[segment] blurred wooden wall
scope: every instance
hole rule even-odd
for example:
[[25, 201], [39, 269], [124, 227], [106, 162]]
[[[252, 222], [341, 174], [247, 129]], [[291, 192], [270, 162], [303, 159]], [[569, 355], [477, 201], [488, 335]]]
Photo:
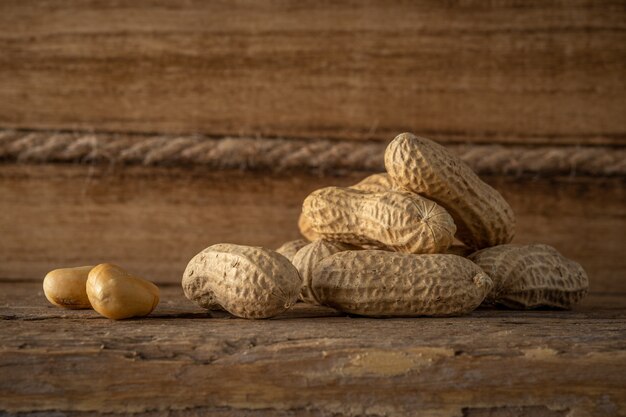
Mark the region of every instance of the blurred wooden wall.
[[[274, 247], [299, 235], [296, 224], [303, 197], [320, 186], [350, 184], [383, 167], [384, 143], [403, 131], [411, 131], [447, 144], [510, 200], [518, 218], [516, 243], [546, 242], [580, 262], [590, 274], [593, 292], [624, 292], [626, 215], [626, 7], [624, 0], [376, 1], [212, 1], [2, 0], [0, 8], [0, 280], [38, 280], [51, 268], [110, 261], [161, 282], [177, 283], [188, 259], [208, 245], [223, 241]], [[321, 177], [310, 172], [333, 173]]]
[[625, 144], [626, 7], [624, 1], [530, 1], [339, 1], [229, 1], [225, 2], [144, 0], [125, 2], [92, 0], [0, 1], [0, 127], [135, 132], [200, 133], [215, 136], [259, 135], [266, 137], [389, 139], [401, 131], [413, 131], [446, 142], [585, 144]]

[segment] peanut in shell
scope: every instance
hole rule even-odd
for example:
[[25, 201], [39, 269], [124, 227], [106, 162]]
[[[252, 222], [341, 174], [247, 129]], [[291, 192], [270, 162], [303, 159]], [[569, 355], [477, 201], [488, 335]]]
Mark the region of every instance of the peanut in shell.
[[367, 316], [450, 316], [467, 314], [479, 306], [492, 287], [492, 281], [483, 270], [469, 260], [455, 255], [439, 254], [414, 255], [374, 250], [340, 252], [324, 259], [313, 270], [312, 289], [320, 303], [343, 312]]
[[410, 133], [401, 133], [388, 146], [385, 153], [385, 166], [389, 175], [397, 186], [405, 188], [432, 200], [444, 207], [451, 215], [457, 227], [457, 238], [470, 247], [477, 249], [509, 243], [513, 238], [515, 230], [515, 218], [512, 209], [500, 193], [480, 179], [464, 162], [440, 145], [428, 139], [418, 137]]
[[349, 250], [355, 250], [354, 246], [339, 242], [324, 240], [317, 240], [310, 243], [299, 250], [294, 257], [292, 262], [299, 272], [302, 279], [302, 286], [300, 295], [300, 299], [305, 302], [316, 305], [319, 304], [314, 295], [311, 289], [311, 282], [314, 269], [320, 261], [327, 257], [339, 252]]
[[589, 284], [587, 275], [580, 264], [561, 255], [555, 248], [543, 244], [521, 245], [506, 244], [484, 249], [472, 254], [469, 258], [484, 270], [494, 280], [494, 287], [487, 297], [485, 302], [499, 304], [514, 309], [528, 309], [546, 307], [568, 309], [580, 301], [587, 293]]
[[318, 190], [310, 194], [303, 203], [303, 214], [316, 234], [327, 240], [334, 240], [361, 247], [373, 247], [393, 251], [408, 253], [436, 253], [445, 251], [452, 242], [456, 227], [450, 215], [440, 206], [434, 202], [410, 192], [396, 191], [388, 191], [380, 193], [371, 193], [350, 188], [329, 187]]
[[265, 248], [230, 244], [217, 244], [207, 248], [192, 258], [185, 270], [182, 280], [183, 291], [188, 299], [205, 308], [214, 308], [218, 305], [235, 316], [253, 319], [267, 318], [280, 314], [295, 304], [298, 298], [302, 281], [295, 267], [285, 257], [274, 251]]
[[293, 256], [302, 248], [310, 243], [309, 241], [302, 239], [295, 240], [286, 242], [279, 247], [276, 252], [284, 256], [291, 261], [293, 260]]

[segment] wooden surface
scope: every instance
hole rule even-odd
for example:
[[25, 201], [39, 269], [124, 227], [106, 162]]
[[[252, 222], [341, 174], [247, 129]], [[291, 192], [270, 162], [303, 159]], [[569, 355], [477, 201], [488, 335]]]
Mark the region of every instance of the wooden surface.
[[[272, 175], [255, 172], [223, 171], [219, 172], [196, 169], [63, 165], [0, 165], [0, 278], [41, 279], [47, 271], [59, 267], [114, 262], [150, 279], [162, 282], [179, 283], [186, 264], [197, 252], [214, 243], [229, 242], [276, 248], [285, 241], [298, 238], [297, 220], [303, 199], [312, 191], [323, 186], [354, 184], [368, 173], [357, 173], [336, 177], [319, 177], [294, 173]], [[592, 292], [626, 292], [626, 265], [625, 248], [626, 224], [626, 189], [624, 179], [563, 178], [559, 179], [485, 177], [512, 205], [518, 220], [515, 243], [550, 243], [565, 255], [579, 261], [589, 274]]]
[[462, 2], [398, 1], [336, 2], [234, 1], [222, 2], [143, 0], [130, 3], [74, 0], [31, 1], [7, 0], [0, 2], [0, 127], [156, 132], [199, 132], [216, 136], [233, 135], [347, 138], [388, 140], [401, 131], [413, 131], [442, 141], [463, 142], [625, 144], [626, 9], [622, 1], [468, 1]]
[[152, 316], [145, 319], [113, 322], [92, 311], [67, 311], [49, 305], [43, 296], [40, 283], [0, 283], [0, 416], [92, 416], [96, 411], [111, 416], [263, 416], [474, 416], [506, 417], [519, 416], [617, 416], [626, 414], [626, 296], [590, 296], [574, 311], [515, 311], [477, 310], [469, 316], [456, 318], [372, 319], [345, 316], [325, 308], [300, 305], [276, 319], [255, 321], [233, 318], [225, 313], [207, 313], [185, 300], [178, 286], [162, 287], [162, 302]]

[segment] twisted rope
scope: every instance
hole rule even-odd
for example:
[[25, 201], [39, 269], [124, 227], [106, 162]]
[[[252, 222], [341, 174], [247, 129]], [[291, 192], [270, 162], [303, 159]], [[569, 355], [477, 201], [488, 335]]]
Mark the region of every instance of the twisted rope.
[[[3, 130], [0, 134], [0, 160], [11, 162], [43, 163], [50, 162], [92, 162], [124, 164], [161, 165], [201, 165], [216, 169], [246, 169], [280, 171], [288, 170], [331, 171], [354, 170], [375, 172], [384, 170], [383, 157], [386, 143], [378, 142], [224, 137], [219, 139], [196, 136], [153, 136], [122, 134], [108, 134], [64, 133]], [[493, 145], [449, 145], [449, 149], [458, 155], [476, 171], [481, 174], [516, 175], [526, 174], [600, 176], [626, 176], [626, 147], [547, 146], [533, 147]]]

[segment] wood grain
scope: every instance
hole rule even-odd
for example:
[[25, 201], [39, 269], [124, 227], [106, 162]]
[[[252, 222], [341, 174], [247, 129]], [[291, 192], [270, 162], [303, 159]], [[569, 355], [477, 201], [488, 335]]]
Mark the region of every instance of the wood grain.
[[[227, 242], [276, 248], [286, 241], [299, 238], [297, 222], [303, 200], [312, 190], [331, 185], [351, 185], [370, 173], [322, 177], [302, 174], [272, 175], [251, 171], [210, 171], [201, 167], [189, 168], [89, 165], [0, 165], [0, 264], [0, 277], [24, 279], [41, 279], [49, 270], [60, 267], [114, 262], [138, 274], [160, 282], [180, 282], [185, 265], [197, 252], [214, 243]], [[517, 217], [516, 243], [546, 243], [554, 246], [565, 255], [579, 261], [589, 274], [592, 292], [626, 292], [626, 261], [624, 255], [626, 228], [626, 190], [624, 178], [560, 178], [554, 179], [499, 177], [485, 177], [510, 203]]]
[[183, 298], [180, 287], [162, 287], [162, 305], [147, 319], [113, 322], [92, 311], [68, 311], [48, 305], [38, 283], [0, 284], [0, 369], [0, 416], [90, 416], [95, 414], [149, 416], [259, 416], [266, 415], [289, 416], [494, 416], [614, 416], [626, 413], [626, 304], [624, 296], [592, 296], [572, 312], [552, 311], [517, 312], [479, 309], [467, 317], [435, 319], [370, 319], [344, 316], [326, 308], [301, 305], [274, 319], [254, 321], [233, 318], [225, 313], [207, 313]]
[[144, 0], [128, 3], [81, 0], [28, 1], [9, 0], [0, 2], [0, 127], [149, 132], [200, 133], [219, 136], [231, 135], [315, 138], [389, 139], [402, 131], [412, 131], [446, 142], [559, 143], [578, 144], [625, 144], [626, 9], [622, 1], [477, 1], [455, 2], [403, 1], [331, 2], [274, 0], [260, 3], [246, 0], [223, 2]]

